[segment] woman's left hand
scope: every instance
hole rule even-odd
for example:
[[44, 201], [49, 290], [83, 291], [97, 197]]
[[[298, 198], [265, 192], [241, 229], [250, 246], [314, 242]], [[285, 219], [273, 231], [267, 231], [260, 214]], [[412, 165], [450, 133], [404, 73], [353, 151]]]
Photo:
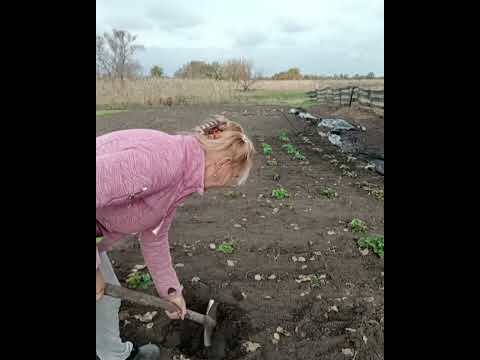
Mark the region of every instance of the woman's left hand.
[[187, 313], [185, 300], [184, 299], [183, 295], [179, 294], [181, 295], [172, 295], [168, 297], [168, 300], [176, 305], [179, 309], [179, 310], [175, 312], [171, 312], [165, 311], [167, 316], [171, 319], [179, 319], [184, 320], [185, 317]]

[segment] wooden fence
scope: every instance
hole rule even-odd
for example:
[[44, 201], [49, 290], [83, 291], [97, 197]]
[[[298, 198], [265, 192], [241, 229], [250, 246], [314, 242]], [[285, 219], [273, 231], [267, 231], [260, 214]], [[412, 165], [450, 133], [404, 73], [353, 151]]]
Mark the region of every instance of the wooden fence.
[[368, 108], [383, 114], [384, 108], [384, 90], [377, 90], [365, 89], [357, 87], [353, 87], [335, 88], [328, 87], [316, 90], [306, 93], [310, 98], [320, 103], [324, 103], [351, 106], [359, 106], [363, 108]]

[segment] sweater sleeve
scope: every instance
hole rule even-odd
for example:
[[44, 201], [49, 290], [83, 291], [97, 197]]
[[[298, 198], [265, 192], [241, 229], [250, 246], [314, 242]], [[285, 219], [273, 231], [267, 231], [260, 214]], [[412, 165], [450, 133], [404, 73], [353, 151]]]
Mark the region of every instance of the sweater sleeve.
[[163, 221], [159, 228], [154, 230], [150, 230], [142, 232], [139, 238], [142, 252], [147, 266], [155, 284], [158, 294], [162, 297], [167, 297], [170, 289], [175, 290], [177, 294], [181, 294], [183, 288], [178, 279], [176, 272], [173, 267], [170, 251], [168, 236], [168, 232], [176, 212], [174, 209]]

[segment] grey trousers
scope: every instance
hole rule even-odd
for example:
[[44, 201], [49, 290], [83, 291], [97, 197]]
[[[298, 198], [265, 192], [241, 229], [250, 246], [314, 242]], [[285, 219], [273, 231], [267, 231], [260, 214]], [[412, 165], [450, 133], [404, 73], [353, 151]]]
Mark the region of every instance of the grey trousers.
[[[119, 332], [119, 310], [121, 301], [117, 299], [108, 296], [104, 296], [100, 301], [96, 302], [96, 355], [102, 360], [125, 360], [131, 353], [133, 346], [132, 342], [122, 342]], [[104, 253], [100, 253], [100, 258], [101, 262], [100, 269], [104, 278], [105, 282], [120, 286], [120, 284], [115, 274], [108, 256]]]

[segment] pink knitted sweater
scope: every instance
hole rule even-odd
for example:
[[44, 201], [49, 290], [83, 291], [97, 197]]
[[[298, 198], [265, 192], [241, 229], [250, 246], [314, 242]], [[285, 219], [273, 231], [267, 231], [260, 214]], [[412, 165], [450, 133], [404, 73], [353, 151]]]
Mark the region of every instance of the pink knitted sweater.
[[105, 238], [97, 247], [96, 268], [100, 267], [99, 252], [110, 250], [117, 242], [127, 234], [137, 234], [140, 242], [142, 253], [159, 295], [166, 296], [170, 288], [180, 292], [182, 288], [172, 264], [168, 239], [168, 231], [179, 203], [188, 196], [196, 192], [203, 194], [204, 182], [205, 154], [198, 140], [192, 136], [170, 135], [154, 130], [125, 130], [107, 134], [96, 138], [96, 226], [97, 236], [101, 235]]

